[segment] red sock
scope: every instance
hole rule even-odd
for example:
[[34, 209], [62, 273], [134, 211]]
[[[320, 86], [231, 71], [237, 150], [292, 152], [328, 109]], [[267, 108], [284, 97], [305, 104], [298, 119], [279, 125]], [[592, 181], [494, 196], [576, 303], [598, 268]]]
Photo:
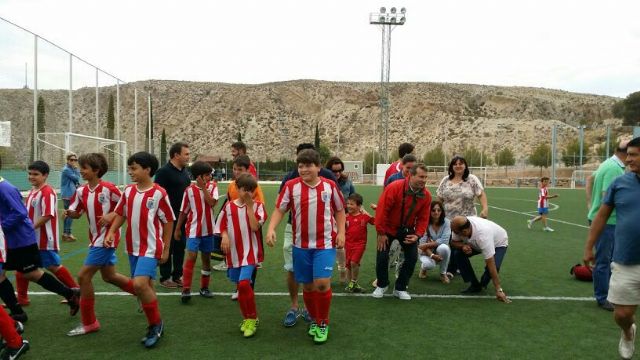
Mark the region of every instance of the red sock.
[[329, 289], [325, 292], [315, 292], [316, 296], [318, 313], [318, 318], [317, 322], [322, 323], [329, 324], [329, 316], [330, 308], [332, 297], [332, 291], [333, 290]]
[[186, 260], [183, 267], [183, 290], [190, 290], [192, 282], [193, 271], [195, 263], [195, 260], [186, 259]]
[[208, 289], [209, 287], [210, 281], [210, 277], [211, 271], [203, 270], [201, 270], [201, 281], [200, 286], [201, 284], [201, 289], [206, 288]]
[[130, 278], [129, 281], [124, 286], [120, 287], [122, 290], [135, 296], [135, 291], [132, 278], [131, 280]]
[[316, 301], [315, 294], [315, 292], [311, 292], [303, 290], [303, 300], [306, 308], [311, 317], [316, 322], [318, 318]]
[[149, 325], [156, 325], [160, 323], [161, 319], [157, 299], [155, 299], [155, 300], [149, 303], [144, 304], [143, 302], [142, 306], [143, 310], [147, 318]]
[[95, 300], [93, 297], [89, 298], [83, 296], [80, 299], [80, 303], [81, 321], [84, 326], [88, 326], [94, 324], [96, 320], [94, 308]]
[[58, 269], [54, 274], [63, 284], [69, 288], [78, 288], [79, 286], [74, 280], [71, 274], [70, 273], [64, 266], [60, 265]]
[[22, 302], [28, 302], [28, 294], [29, 280], [25, 278], [23, 274], [20, 272], [16, 272], [16, 287], [18, 296], [17, 296], [19, 303]]
[[6, 341], [8, 347], [14, 349], [19, 348], [22, 344], [22, 338], [17, 332], [15, 328], [15, 322], [7, 313], [4, 308], [0, 307], [0, 334], [2, 338]]
[[257, 314], [255, 300], [254, 292], [250, 284], [250, 280], [241, 280], [238, 285], [238, 301], [243, 304], [241, 308], [244, 308], [243, 313], [244, 317], [248, 319], [257, 319]]

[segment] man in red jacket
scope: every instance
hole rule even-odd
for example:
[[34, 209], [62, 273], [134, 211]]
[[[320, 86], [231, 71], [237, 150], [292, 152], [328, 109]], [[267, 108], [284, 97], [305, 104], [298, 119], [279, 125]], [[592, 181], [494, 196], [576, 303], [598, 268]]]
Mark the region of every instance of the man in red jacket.
[[411, 296], [406, 292], [409, 280], [413, 273], [417, 259], [417, 240], [424, 235], [428, 227], [430, 211], [431, 195], [425, 186], [427, 178], [427, 166], [419, 162], [411, 170], [409, 178], [389, 184], [384, 190], [379, 200], [376, 212], [377, 250], [376, 266], [377, 286], [372, 295], [375, 298], [382, 298], [389, 284], [388, 275], [389, 249], [392, 242], [398, 240], [405, 254], [405, 258], [396, 281], [393, 295], [402, 300], [410, 300]]

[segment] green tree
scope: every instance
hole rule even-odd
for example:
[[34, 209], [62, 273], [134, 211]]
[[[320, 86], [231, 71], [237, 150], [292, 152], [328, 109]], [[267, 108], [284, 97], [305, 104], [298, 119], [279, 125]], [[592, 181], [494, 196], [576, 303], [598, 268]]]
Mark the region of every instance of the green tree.
[[622, 105], [615, 104], [613, 109], [614, 116], [622, 114], [623, 122], [624, 125], [635, 125], [640, 123], [640, 92], [635, 92], [630, 94], [622, 101]]
[[[114, 97], [110, 93], [109, 98], [107, 114], [107, 120], [106, 139], [115, 139], [115, 131], [114, 133], [115, 124]], [[114, 155], [115, 147], [114, 143], [106, 146], [107, 152], [107, 158], [109, 166], [114, 166], [115, 154]]]
[[615, 103], [612, 107], [612, 113], [615, 118], [623, 119], [624, 118], [624, 114], [625, 108], [624, 100], [620, 100]]
[[317, 148], [320, 155], [321, 166], [325, 166], [324, 165], [328, 159], [332, 156], [331, 152], [327, 146], [323, 144], [319, 144], [321, 145]]
[[[580, 144], [579, 139], [574, 139], [569, 141], [566, 146], [563, 152], [562, 160], [566, 167], [575, 167], [580, 165]], [[586, 163], [588, 161], [588, 157], [584, 153], [587, 148], [587, 144], [583, 144], [583, 151], [582, 164]]]
[[444, 152], [441, 145], [434, 148], [426, 152], [423, 156], [423, 162], [428, 166], [442, 166], [446, 161]]
[[529, 157], [529, 162], [530, 164], [540, 168], [540, 172], [542, 175], [542, 168], [548, 168], [551, 164], [551, 149], [549, 145], [545, 144], [542, 144], [536, 147]]
[[242, 135], [239, 131], [237, 134], [237, 141], [242, 142]]
[[314, 141], [314, 145], [316, 149], [320, 149], [320, 140], [319, 129], [319, 125], [320, 124], [316, 123]]
[[481, 166], [481, 159], [482, 155], [480, 151], [474, 147], [472, 146], [473, 147], [465, 148], [463, 152], [463, 156], [467, 162], [468, 166], [470, 167], [474, 167]]
[[380, 153], [377, 151], [370, 151], [366, 153], [365, 154], [363, 160], [363, 172], [367, 174], [372, 174], [377, 163], [381, 163], [382, 159]]
[[505, 177], [507, 176], [507, 172], [508, 166], [512, 166], [515, 165], [515, 157], [513, 153], [510, 148], [505, 147], [505, 148], [498, 152], [495, 156], [495, 161], [496, 165], [505, 167]]
[[165, 129], [163, 128], [161, 136], [160, 147], [160, 164], [165, 164], [167, 161], [167, 145]]
[[596, 153], [600, 160], [601, 161], [602, 161], [606, 160], [607, 156], [611, 156], [614, 154], [618, 144], [615, 140], [616, 139], [611, 139], [609, 143], [609, 150], [607, 155], [607, 149], [606, 142], [605, 142], [601, 144], [596, 147]]

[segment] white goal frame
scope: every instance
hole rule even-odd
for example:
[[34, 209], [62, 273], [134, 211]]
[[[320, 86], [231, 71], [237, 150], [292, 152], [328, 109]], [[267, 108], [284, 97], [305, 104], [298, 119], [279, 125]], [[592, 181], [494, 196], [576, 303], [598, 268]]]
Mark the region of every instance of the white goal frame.
[[596, 172], [594, 171], [596, 170], [575, 170], [572, 172], [571, 179], [571, 189], [575, 189], [577, 184], [582, 184], [582, 186], [586, 186], [587, 178]]

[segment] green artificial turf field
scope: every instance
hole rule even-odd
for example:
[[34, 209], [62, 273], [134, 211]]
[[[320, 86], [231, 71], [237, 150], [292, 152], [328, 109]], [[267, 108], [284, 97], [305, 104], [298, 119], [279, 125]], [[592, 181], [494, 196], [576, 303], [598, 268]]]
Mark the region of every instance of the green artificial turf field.
[[[616, 358], [619, 332], [611, 313], [599, 309], [592, 298], [592, 284], [573, 280], [569, 274], [569, 268], [580, 261], [587, 232], [584, 190], [550, 190], [561, 197], [552, 200], [549, 225], [557, 231], [550, 233], [543, 232], [541, 224], [537, 222], [532, 230], [527, 229], [526, 221], [536, 210], [537, 189], [507, 189], [491, 188], [487, 190], [490, 207], [489, 218], [508, 230], [510, 245], [501, 270], [502, 286], [513, 301], [510, 305], [495, 301], [492, 284], [481, 296], [460, 297], [459, 292], [466, 287], [457, 275], [448, 286], [441, 283], [434, 272], [426, 279], [418, 279], [416, 270], [408, 288], [414, 299], [408, 302], [389, 297], [374, 299], [367, 293], [359, 295], [345, 294], [334, 273], [334, 296], [331, 313], [330, 340], [319, 347], [306, 334], [306, 326], [301, 320], [294, 328], [283, 328], [281, 321], [289, 305], [283, 268], [281, 225], [276, 248], [267, 248], [263, 267], [258, 274], [256, 289], [260, 323], [256, 337], [245, 340], [237, 329], [241, 319], [238, 304], [228, 298], [234, 288], [222, 272], [213, 272], [211, 290], [217, 293], [213, 300], [195, 296], [187, 306], [180, 303], [179, 292], [158, 288], [161, 313], [165, 322], [165, 335], [156, 349], [147, 350], [138, 341], [145, 334], [146, 322], [144, 315], [137, 312], [137, 303], [133, 297], [117, 295], [118, 289], [103, 282], [98, 276], [94, 280], [96, 291], [105, 292], [96, 297], [96, 313], [103, 327], [99, 332], [75, 338], [68, 338], [65, 333], [79, 323], [80, 317], [69, 318], [67, 306], [60, 305], [58, 296], [44, 295], [38, 285], [31, 283], [31, 305], [25, 308], [30, 318], [26, 325], [25, 337], [31, 341], [32, 348], [25, 359], [160, 358], [303, 358], [310, 356], [329, 358], [388, 358], [402, 356], [417, 358], [545, 359], [596, 358], [605, 359]], [[80, 240], [75, 243], [62, 243], [63, 264], [76, 274], [86, 254], [86, 218], [74, 221], [74, 233]], [[375, 238], [372, 226], [369, 232], [369, 245], [362, 263], [361, 283], [368, 286], [375, 277]], [[380, 187], [360, 185], [355, 187], [365, 198], [365, 203], [376, 202]], [[277, 185], [263, 185], [269, 212], [273, 209]], [[129, 269], [122, 244], [119, 250], [119, 271], [126, 274]], [[473, 261], [479, 277], [481, 270], [481, 258], [475, 257]], [[194, 271], [194, 284], [198, 283], [199, 271]]]

